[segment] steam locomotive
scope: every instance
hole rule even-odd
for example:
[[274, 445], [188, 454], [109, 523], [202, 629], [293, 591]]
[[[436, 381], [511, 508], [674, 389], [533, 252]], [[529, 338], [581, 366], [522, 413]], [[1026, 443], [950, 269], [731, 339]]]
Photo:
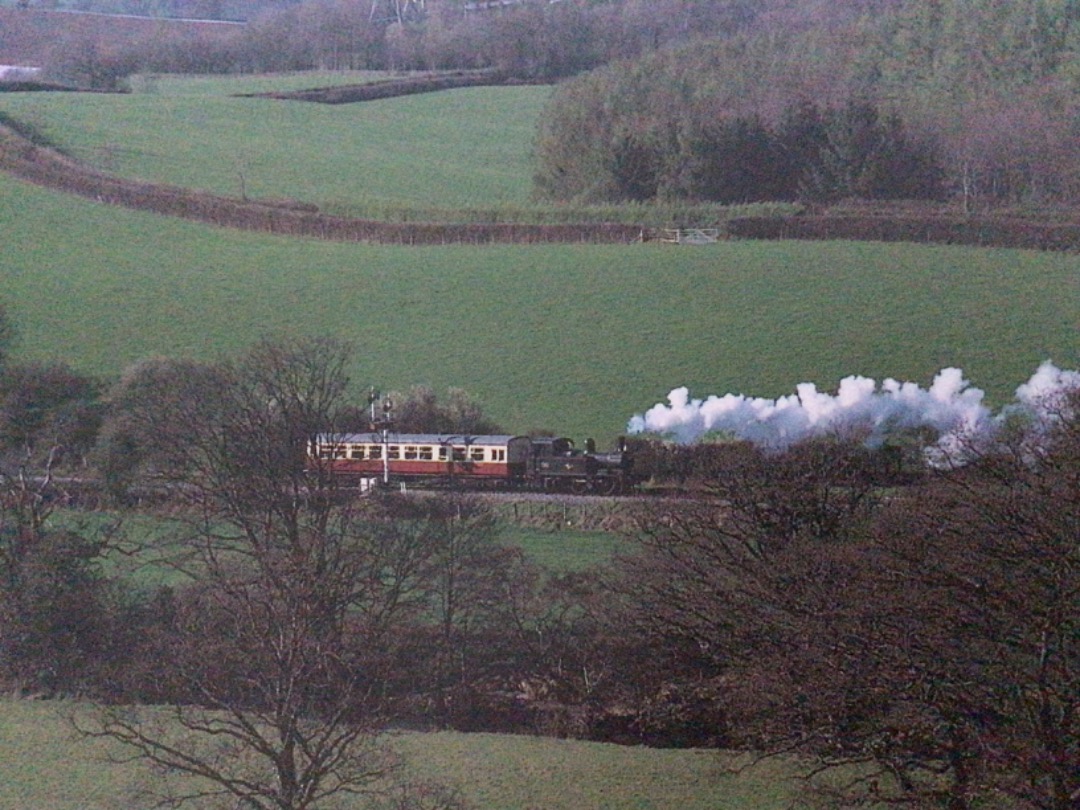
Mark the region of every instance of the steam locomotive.
[[584, 450], [576, 448], [572, 440], [564, 437], [537, 437], [506, 435], [465, 435], [397, 433], [373, 431], [367, 433], [321, 434], [313, 438], [309, 450], [310, 462], [314, 467], [358, 484], [417, 482], [473, 487], [513, 488], [606, 495], [623, 493], [636, 484], [631, 455], [623, 438], [612, 452], [598, 453], [592, 439], [587, 440]]

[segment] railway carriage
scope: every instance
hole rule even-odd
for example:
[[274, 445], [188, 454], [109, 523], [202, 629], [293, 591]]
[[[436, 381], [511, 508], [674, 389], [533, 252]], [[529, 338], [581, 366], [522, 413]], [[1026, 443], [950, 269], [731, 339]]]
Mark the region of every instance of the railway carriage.
[[313, 438], [309, 452], [312, 464], [346, 479], [438, 482], [468, 486], [526, 487], [543, 490], [607, 493], [622, 492], [630, 483], [630, 459], [623, 446], [613, 453], [597, 454], [590, 440], [585, 451], [576, 449], [571, 439], [556, 437], [535, 438], [512, 435], [408, 434], [372, 431], [367, 433], [323, 434]]
[[433, 434], [371, 433], [321, 435], [315, 439], [312, 455], [331, 469], [336, 474], [359, 478], [377, 478], [387, 474], [396, 479], [435, 479], [487, 481], [511, 484], [524, 479], [527, 471], [531, 446], [530, 438], [524, 436], [502, 435], [477, 436]]

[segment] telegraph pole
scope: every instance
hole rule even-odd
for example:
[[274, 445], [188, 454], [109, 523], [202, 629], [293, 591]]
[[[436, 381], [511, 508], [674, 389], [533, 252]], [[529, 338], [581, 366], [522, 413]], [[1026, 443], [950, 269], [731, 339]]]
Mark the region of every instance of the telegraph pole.
[[383, 414], [382, 421], [383, 459], [383, 483], [384, 487], [389, 487], [389, 443], [388, 439], [390, 426], [392, 421], [392, 411], [393, 403], [388, 397], [383, 400], [382, 406]]
[[381, 415], [377, 415], [376, 406], [382, 394], [372, 385], [369, 390], [368, 400], [369, 404], [369, 425], [372, 432], [380, 431], [382, 446], [382, 463], [383, 471], [382, 482], [385, 487], [389, 485], [389, 434], [392, 423], [392, 415], [393, 403], [388, 396], [382, 398], [381, 409]]
[[376, 430], [377, 421], [376, 416], [376, 403], [380, 397], [380, 392], [371, 385], [369, 392], [368, 400], [369, 402], [369, 424], [372, 431]]

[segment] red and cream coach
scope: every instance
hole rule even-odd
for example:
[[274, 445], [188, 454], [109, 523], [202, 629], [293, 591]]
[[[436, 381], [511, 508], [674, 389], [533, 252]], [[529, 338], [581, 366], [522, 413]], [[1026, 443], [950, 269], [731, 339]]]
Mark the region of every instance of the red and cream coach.
[[532, 447], [532, 441], [526, 436], [499, 435], [477, 436], [432, 434], [371, 433], [323, 435], [316, 438], [313, 456], [337, 474], [360, 478], [378, 478], [387, 473], [395, 480], [452, 478], [485, 480], [504, 483], [524, 480]]
[[324, 434], [314, 437], [309, 450], [311, 465], [347, 479], [389, 482], [421, 481], [563, 490], [583, 492], [612, 493], [622, 491], [630, 482], [630, 459], [623, 446], [613, 453], [596, 453], [590, 439], [585, 451], [575, 449], [573, 441], [567, 438], [498, 435], [410, 434], [374, 431], [368, 433]]

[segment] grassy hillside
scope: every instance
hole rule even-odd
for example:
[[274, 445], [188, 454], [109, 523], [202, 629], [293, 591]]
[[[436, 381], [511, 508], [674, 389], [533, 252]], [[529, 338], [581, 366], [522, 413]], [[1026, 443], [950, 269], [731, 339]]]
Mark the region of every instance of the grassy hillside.
[[137, 87], [152, 91], [123, 95], [16, 93], [0, 94], [0, 111], [32, 124], [72, 154], [98, 168], [122, 175], [234, 196], [298, 199], [340, 212], [382, 204], [443, 207], [517, 205], [528, 203], [531, 186], [529, 157], [536, 118], [550, 91], [545, 87], [473, 88], [355, 104], [333, 105], [228, 96], [228, 92], [255, 92], [327, 85], [333, 82], [327, 75], [306, 75], [281, 78], [139, 80]]
[[[770, 761], [737, 775], [730, 770], [741, 762], [723, 753], [700, 751], [661, 751], [562, 740], [483, 734], [403, 734], [396, 743], [416, 774], [457, 786], [472, 806], [486, 810], [624, 810], [692, 810], [721, 807], [731, 810], [779, 810], [791, 794], [791, 765]], [[0, 701], [0, 751], [3, 755], [4, 777], [0, 782], [0, 807], [45, 810], [107, 810], [128, 806], [145, 773], [132, 763], [119, 764], [106, 761], [110, 750], [102, 743], [80, 740], [73, 731], [70, 718], [86, 718], [87, 707], [66, 702]]]
[[[1000, 402], [1047, 357], [1067, 367], [1080, 367], [1080, 256], [882, 244], [728, 243], [709, 247], [631, 246], [518, 246], [403, 248], [321, 243], [230, 231], [97, 205], [0, 178], [0, 231], [8, 236], [0, 261], [0, 299], [7, 301], [23, 335], [20, 360], [64, 359], [89, 372], [114, 373], [147, 354], [212, 356], [241, 350], [268, 332], [332, 334], [356, 341], [361, 353], [354, 377], [361, 387], [461, 386], [482, 398], [493, 416], [514, 432], [540, 427], [605, 441], [624, 429], [627, 419], [683, 384], [700, 396], [731, 391], [776, 397], [809, 380], [829, 390], [850, 373], [900, 377], [926, 384], [940, 368], [956, 364]], [[547, 87], [477, 88], [341, 106], [235, 98], [228, 93], [364, 80], [365, 74], [153, 80], [134, 95], [0, 94], [0, 110], [35, 125], [78, 156], [110, 171], [235, 195], [299, 198], [333, 208], [489, 206], [501, 211], [526, 202], [529, 194], [529, 143]]]
[[355, 341], [360, 350], [355, 382], [401, 389], [416, 383], [463, 387], [482, 398], [492, 415], [515, 432], [540, 427], [607, 440], [623, 429], [628, 418], [684, 383], [699, 395], [732, 391], [777, 397], [806, 379], [831, 389], [845, 375], [895, 376], [927, 383], [942, 366], [956, 365], [1001, 401], [1047, 357], [1066, 367], [1080, 367], [1080, 256], [1061, 254], [861, 243], [727, 243], [709, 247], [635, 246], [516, 246], [412, 248], [332, 244], [235, 232], [98, 205], [0, 178], [0, 232], [9, 235], [0, 258], [0, 290], [23, 336], [16, 355], [23, 360], [64, 359], [85, 370], [113, 374], [141, 357], [158, 354], [210, 357], [241, 349], [268, 332], [332, 334]]

